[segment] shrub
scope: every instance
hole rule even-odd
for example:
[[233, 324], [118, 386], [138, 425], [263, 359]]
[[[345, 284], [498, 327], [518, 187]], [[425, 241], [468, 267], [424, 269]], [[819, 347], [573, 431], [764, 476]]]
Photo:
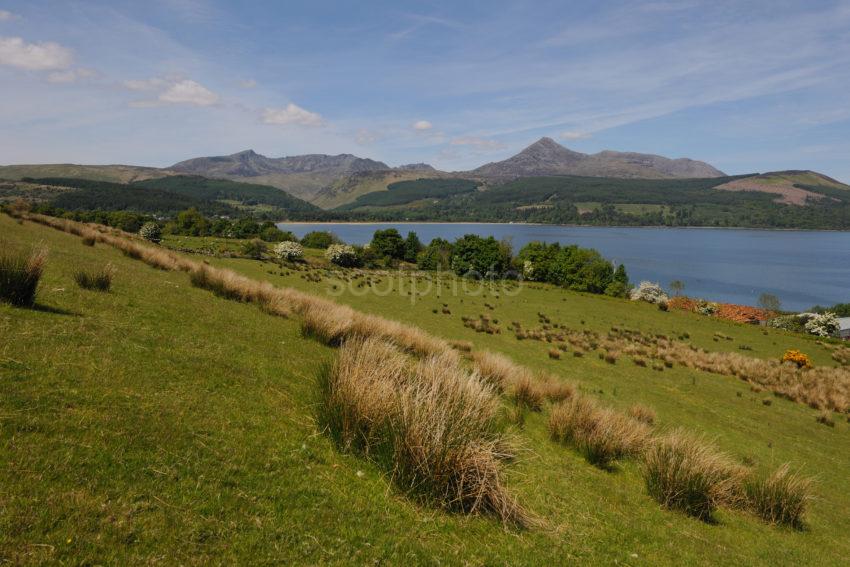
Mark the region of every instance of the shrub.
[[612, 409], [599, 407], [592, 399], [581, 396], [574, 396], [569, 400], [561, 403], [553, 408], [548, 425], [551, 437], [556, 441], [572, 443], [592, 464], [605, 468], [609, 467], [614, 460], [638, 454], [642, 449], [649, 436], [649, 430], [646, 425]]
[[283, 241], [274, 246], [274, 252], [277, 257], [283, 260], [290, 261], [295, 261], [303, 258], [303, 246], [297, 242], [287, 241]]
[[783, 363], [790, 362], [794, 364], [799, 368], [810, 368], [812, 365], [810, 358], [805, 354], [795, 349], [791, 349], [786, 351], [781, 359]]
[[708, 522], [717, 506], [735, 503], [740, 497], [740, 487], [743, 471], [727, 457], [699, 438], [687, 434], [681, 430], [676, 430], [651, 442], [644, 456], [642, 472], [649, 494], [665, 508], [676, 509]]
[[452, 357], [432, 356], [415, 363], [385, 340], [354, 338], [344, 343], [335, 364], [320, 375], [320, 420], [342, 449], [364, 455], [386, 470], [399, 487], [414, 498], [434, 502], [448, 509], [466, 513], [488, 513], [499, 517], [503, 522], [524, 525], [530, 518], [507, 492], [502, 481], [501, 463], [510, 457], [505, 440], [498, 426], [499, 404], [491, 389], [474, 376], [463, 371]]
[[325, 255], [328, 260], [332, 263], [344, 267], [353, 267], [357, 265], [358, 261], [357, 252], [353, 246], [342, 244], [332, 244], [327, 247]]
[[655, 304], [666, 304], [668, 301], [668, 297], [659, 284], [646, 281], [642, 281], [638, 286], [631, 291], [630, 295], [630, 299], [634, 301], [644, 301]]
[[838, 334], [840, 327], [839, 321], [835, 314], [829, 312], [812, 314], [804, 326], [807, 333], [817, 336], [824, 337], [834, 336]]
[[260, 259], [268, 251], [268, 247], [266, 243], [259, 239], [252, 239], [243, 243], [242, 248], [242, 253], [246, 256], [253, 259]]
[[43, 273], [47, 257], [47, 251], [43, 248], [36, 249], [28, 254], [12, 252], [6, 244], [2, 244], [0, 252], [0, 300], [16, 306], [30, 307], [34, 305], [38, 284]]
[[697, 312], [703, 315], [711, 316], [717, 313], [719, 306], [716, 302], [711, 302], [700, 300], [695, 308]]
[[304, 247], [309, 248], [326, 249], [333, 244], [341, 243], [338, 237], [331, 232], [323, 231], [313, 231], [308, 233], [301, 239], [301, 243]]
[[113, 277], [113, 269], [109, 264], [103, 268], [97, 271], [89, 272], [82, 270], [78, 270], [74, 272], [73, 277], [78, 286], [84, 289], [106, 292], [110, 289]]
[[159, 225], [153, 222], [148, 222], [143, 225], [139, 231], [139, 236], [146, 240], [157, 244], [161, 242], [162, 235], [162, 231]]
[[812, 481], [790, 471], [790, 466], [786, 463], [766, 479], [750, 479], [745, 482], [744, 487], [748, 505], [756, 514], [769, 523], [785, 525], [797, 529], [802, 529], [804, 523], [803, 518], [807, 504], [811, 498], [811, 489]]

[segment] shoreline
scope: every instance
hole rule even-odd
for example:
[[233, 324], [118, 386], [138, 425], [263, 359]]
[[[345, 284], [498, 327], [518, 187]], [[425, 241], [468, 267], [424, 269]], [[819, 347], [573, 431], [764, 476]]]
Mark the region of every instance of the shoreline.
[[283, 224], [289, 225], [375, 225], [488, 225], [509, 226], [513, 225], [526, 226], [561, 227], [567, 228], [624, 229], [711, 230], [733, 230], [771, 232], [803, 232], [850, 233], [850, 230], [831, 229], [779, 228], [744, 227], [689, 226], [645, 225], [638, 226], [632, 225], [603, 225], [514, 222], [459, 221], [288, 221], [272, 221], [277, 225]]

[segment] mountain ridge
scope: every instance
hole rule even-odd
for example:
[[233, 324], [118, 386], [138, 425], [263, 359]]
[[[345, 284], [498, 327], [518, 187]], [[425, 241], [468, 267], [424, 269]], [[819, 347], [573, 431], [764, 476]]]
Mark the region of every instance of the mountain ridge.
[[653, 154], [607, 150], [592, 154], [586, 154], [566, 148], [549, 137], [543, 137], [528, 146], [518, 153], [504, 160], [488, 163], [466, 173], [483, 177], [504, 178], [556, 175], [572, 175], [596, 177], [662, 179], [673, 178], [709, 178], [725, 176], [725, 173], [705, 162], [686, 158], [673, 159]]

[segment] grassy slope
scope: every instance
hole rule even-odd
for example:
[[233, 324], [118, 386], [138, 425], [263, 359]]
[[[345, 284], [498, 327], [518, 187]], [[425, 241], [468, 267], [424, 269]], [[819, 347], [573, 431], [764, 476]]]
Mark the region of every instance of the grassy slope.
[[[338, 453], [315, 429], [310, 408], [315, 372], [334, 352], [299, 336], [297, 322], [270, 317], [251, 306], [223, 300], [189, 286], [187, 275], [157, 271], [101, 245], [86, 249], [76, 237], [0, 216], [0, 233], [19, 248], [42, 240], [52, 251], [39, 302], [60, 312], [22, 310], [0, 305], [0, 339], [0, 368], [4, 394], [0, 399], [0, 557], [33, 561], [137, 563], [158, 560], [168, 563], [240, 562], [339, 563], [455, 563], [563, 564], [571, 559], [602, 564], [839, 564], [847, 555], [850, 435], [844, 422], [831, 429], [815, 423], [812, 410], [777, 398], [770, 408], [735, 379], [676, 369], [658, 373], [621, 361], [613, 368], [591, 357], [550, 362], [543, 343], [519, 342], [507, 334], [488, 336], [463, 328], [458, 315], [482, 313], [484, 300], [496, 304], [495, 318], [532, 325], [540, 309], [559, 322], [603, 329], [613, 322], [666, 332], [688, 329], [698, 345], [731, 349], [745, 341], [761, 356], [774, 356], [787, 346], [800, 346], [824, 364], [829, 358], [809, 340], [679, 314], [659, 312], [647, 306], [551, 290], [526, 289], [516, 298], [430, 296], [411, 305], [410, 297], [345, 294], [341, 299], [362, 309], [414, 322], [439, 335], [473, 340], [478, 346], [501, 350], [527, 364], [573, 378], [613, 405], [642, 401], [657, 408], [662, 426], [680, 424], [709, 433], [732, 454], [753, 456], [765, 468], [791, 459], [818, 477], [818, 499], [812, 507], [809, 531], [798, 533], [766, 526], [748, 515], [724, 511], [714, 526], [659, 509], [645, 493], [633, 462], [610, 474], [587, 465], [577, 454], [547, 441], [543, 416], [530, 415], [521, 438], [525, 449], [507, 479], [521, 498], [550, 524], [549, 528], [516, 534], [487, 519], [463, 518], [416, 506], [394, 493], [370, 464]], [[108, 294], [80, 291], [70, 280], [76, 266], [97, 266], [108, 260], [118, 268], [114, 290]], [[309, 283], [297, 276], [268, 275], [271, 265], [248, 260], [211, 260], [272, 281], [323, 293], [329, 282]], [[449, 302], [453, 315], [432, 315], [432, 307]], [[712, 342], [716, 330], [735, 336], [735, 342]]]
[[20, 165], [0, 166], [0, 179], [6, 179], [17, 180], [23, 177], [61, 177], [76, 178], [123, 183], [139, 180], [170, 175], [170, 171], [147, 167], [120, 165], [100, 165], [96, 166], [69, 164], [45, 164], [41, 165]]

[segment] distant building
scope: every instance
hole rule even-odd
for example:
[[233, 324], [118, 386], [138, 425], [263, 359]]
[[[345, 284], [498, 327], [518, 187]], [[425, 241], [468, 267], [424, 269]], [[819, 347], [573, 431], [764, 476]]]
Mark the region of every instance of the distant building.
[[850, 340], [850, 317], [844, 317], [838, 319], [839, 325], [839, 338], [846, 340]]

